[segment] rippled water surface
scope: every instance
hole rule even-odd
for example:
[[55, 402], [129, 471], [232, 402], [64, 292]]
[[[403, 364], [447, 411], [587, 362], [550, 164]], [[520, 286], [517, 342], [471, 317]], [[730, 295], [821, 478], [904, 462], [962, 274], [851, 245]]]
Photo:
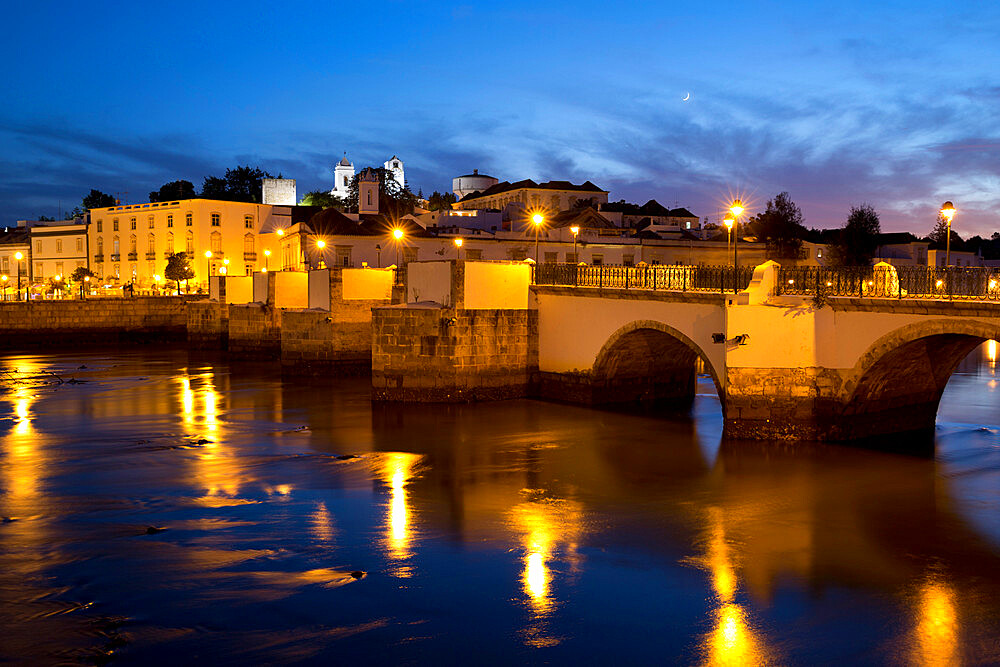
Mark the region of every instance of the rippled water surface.
[[931, 458], [831, 446], [721, 442], [721, 409], [709, 381], [688, 415], [650, 418], [525, 400], [460, 406], [371, 406], [366, 378], [323, 381], [283, 378], [272, 370], [183, 350], [144, 350], [2, 357], [0, 480], [0, 659], [27, 662], [172, 663], [346, 662], [391, 663], [517, 662], [779, 664], [1000, 662], [1000, 408], [993, 368], [980, 349], [953, 376], [939, 412], [936, 454]]

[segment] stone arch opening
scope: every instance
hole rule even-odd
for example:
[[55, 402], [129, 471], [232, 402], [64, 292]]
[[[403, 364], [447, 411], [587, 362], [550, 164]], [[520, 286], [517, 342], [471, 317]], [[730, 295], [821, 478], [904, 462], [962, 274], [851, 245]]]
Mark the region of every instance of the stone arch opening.
[[656, 321], [637, 321], [625, 326], [614, 333], [598, 353], [591, 374], [593, 404], [616, 404], [662, 402], [690, 403], [694, 396], [697, 364], [699, 358], [704, 364], [704, 369], [711, 375], [721, 401], [723, 394], [716, 370], [699, 346], [684, 334], [670, 326]]
[[1000, 337], [1000, 329], [983, 322], [936, 320], [907, 326], [891, 333], [874, 343], [857, 364], [852, 375], [857, 379], [846, 387], [848, 394], [838, 421], [842, 439], [851, 439], [919, 431], [933, 432], [940, 400], [949, 379], [963, 359], [984, 341]]

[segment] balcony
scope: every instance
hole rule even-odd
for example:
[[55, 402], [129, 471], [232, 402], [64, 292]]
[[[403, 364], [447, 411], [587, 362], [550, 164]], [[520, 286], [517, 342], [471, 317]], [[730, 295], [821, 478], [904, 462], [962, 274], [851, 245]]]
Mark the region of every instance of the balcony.
[[136, 252], [130, 252], [128, 255], [128, 260], [131, 261], [137, 261], [138, 257], [138, 253]]
[[246, 250], [243, 254], [244, 260], [246, 262], [257, 262], [257, 252], [246, 252]]
[[145, 256], [146, 260], [155, 260], [156, 256], [156, 252], [147, 252]]
[[120, 257], [121, 257], [120, 253], [115, 253], [111, 254], [111, 261], [117, 262], [120, 261]]
[[97, 263], [103, 263], [104, 261], [104, 254], [102, 253], [100, 254], [95, 254], [94, 257], [94, 261]]

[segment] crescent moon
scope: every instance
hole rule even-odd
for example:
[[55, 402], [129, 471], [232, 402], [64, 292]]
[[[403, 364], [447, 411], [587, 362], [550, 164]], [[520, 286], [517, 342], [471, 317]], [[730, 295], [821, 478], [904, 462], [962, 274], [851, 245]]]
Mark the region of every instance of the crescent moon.
[[682, 98], [682, 101], [688, 101], [690, 98], [690, 92], [686, 93], [685, 97]]

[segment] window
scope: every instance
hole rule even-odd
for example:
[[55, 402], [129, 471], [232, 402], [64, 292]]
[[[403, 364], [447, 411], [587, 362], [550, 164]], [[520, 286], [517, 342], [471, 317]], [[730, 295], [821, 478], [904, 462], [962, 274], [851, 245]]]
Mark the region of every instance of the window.
[[147, 252], [151, 254], [155, 253], [155, 236], [151, 233], [148, 238], [148, 248]]
[[174, 250], [174, 236], [172, 232], [168, 232], [166, 239], [166, 247], [165, 249], [167, 254], [173, 254]]
[[211, 226], [216, 227], [221, 227], [221, 215], [217, 213], [211, 213]]
[[63, 276], [64, 272], [64, 266], [63, 262], [57, 262], [56, 265], [56, 275], [61, 276]]
[[251, 254], [255, 253], [255, 239], [254, 235], [249, 233], [244, 235], [244, 254]]
[[102, 220], [97, 220], [96, 223], [96, 231], [101, 234], [102, 230], [103, 224]]
[[35, 253], [37, 254], [41, 254], [42, 250], [42, 244], [41, 240], [37, 240], [35, 244]]
[[130, 229], [132, 230], [136, 230], [137, 228], [137, 218], [133, 217], [131, 218], [130, 219]]
[[623, 265], [628, 267], [634, 266], [634, 255], [627, 254], [623, 256]]
[[116, 280], [116, 281], [120, 279], [120, 265], [118, 264], [114, 264], [113, 269], [114, 276]]
[[371, 206], [372, 202], [371, 190], [368, 190], [367, 195], [367, 205]]
[[63, 243], [62, 239], [57, 239], [56, 242], [56, 253], [62, 253], [63, 251]]
[[577, 254], [568, 252], [566, 255], [566, 263], [570, 264], [574, 264], [578, 263]]
[[187, 227], [191, 227], [193, 224], [193, 215], [190, 211], [185, 214], [185, 223]]
[[156, 275], [156, 267], [155, 262], [151, 261], [147, 263], [147, 272], [149, 276], [153, 276]]
[[135, 235], [130, 235], [130, 243], [129, 248], [130, 248], [129, 252], [134, 255], [137, 251], [137, 240]]
[[210, 248], [213, 253], [218, 253], [222, 252], [222, 235], [218, 232], [212, 232], [210, 239]]
[[5, 255], [2, 259], [2, 270], [4, 274], [10, 273], [9, 272], [9, 257]]
[[39, 280], [43, 278], [43, 263], [35, 263], [34, 279]]
[[115, 236], [113, 240], [113, 254], [117, 256], [120, 254], [120, 242], [119, 237]]
[[482, 257], [482, 249], [467, 249], [465, 251], [467, 259], [472, 260], [480, 260]]
[[186, 235], [186, 248], [185, 252], [188, 254], [189, 258], [193, 256], [194, 250], [194, 240], [193, 233], [189, 230]]
[[154, 216], [150, 215], [149, 217], [148, 215], [148, 228], [153, 230], [154, 226]]
[[344, 187], [350, 186], [349, 185], [348, 178], [349, 177], [345, 176], [343, 178], [343, 183]]
[[544, 252], [544, 263], [557, 263], [558, 259], [558, 252]]
[[253, 215], [245, 215], [244, 218], [244, 224], [246, 229], [253, 229]]
[[97, 242], [97, 255], [102, 255], [103, 253], [103, 239], [102, 237], [98, 237]]
[[591, 263], [596, 266], [603, 265], [603, 255], [598, 254], [594, 254], [592, 257]]
[[119, 231], [119, 221], [116, 217], [114, 220], [113, 218], [113, 231]]
[[83, 252], [83, 239], [81, 238], [77, 238], [76, 241], [76, 252]]
[[171, 214], [172, 215], [167, 215], [166, 220], [166, 225], [169, 229], [173, 227], [173, 215]]

